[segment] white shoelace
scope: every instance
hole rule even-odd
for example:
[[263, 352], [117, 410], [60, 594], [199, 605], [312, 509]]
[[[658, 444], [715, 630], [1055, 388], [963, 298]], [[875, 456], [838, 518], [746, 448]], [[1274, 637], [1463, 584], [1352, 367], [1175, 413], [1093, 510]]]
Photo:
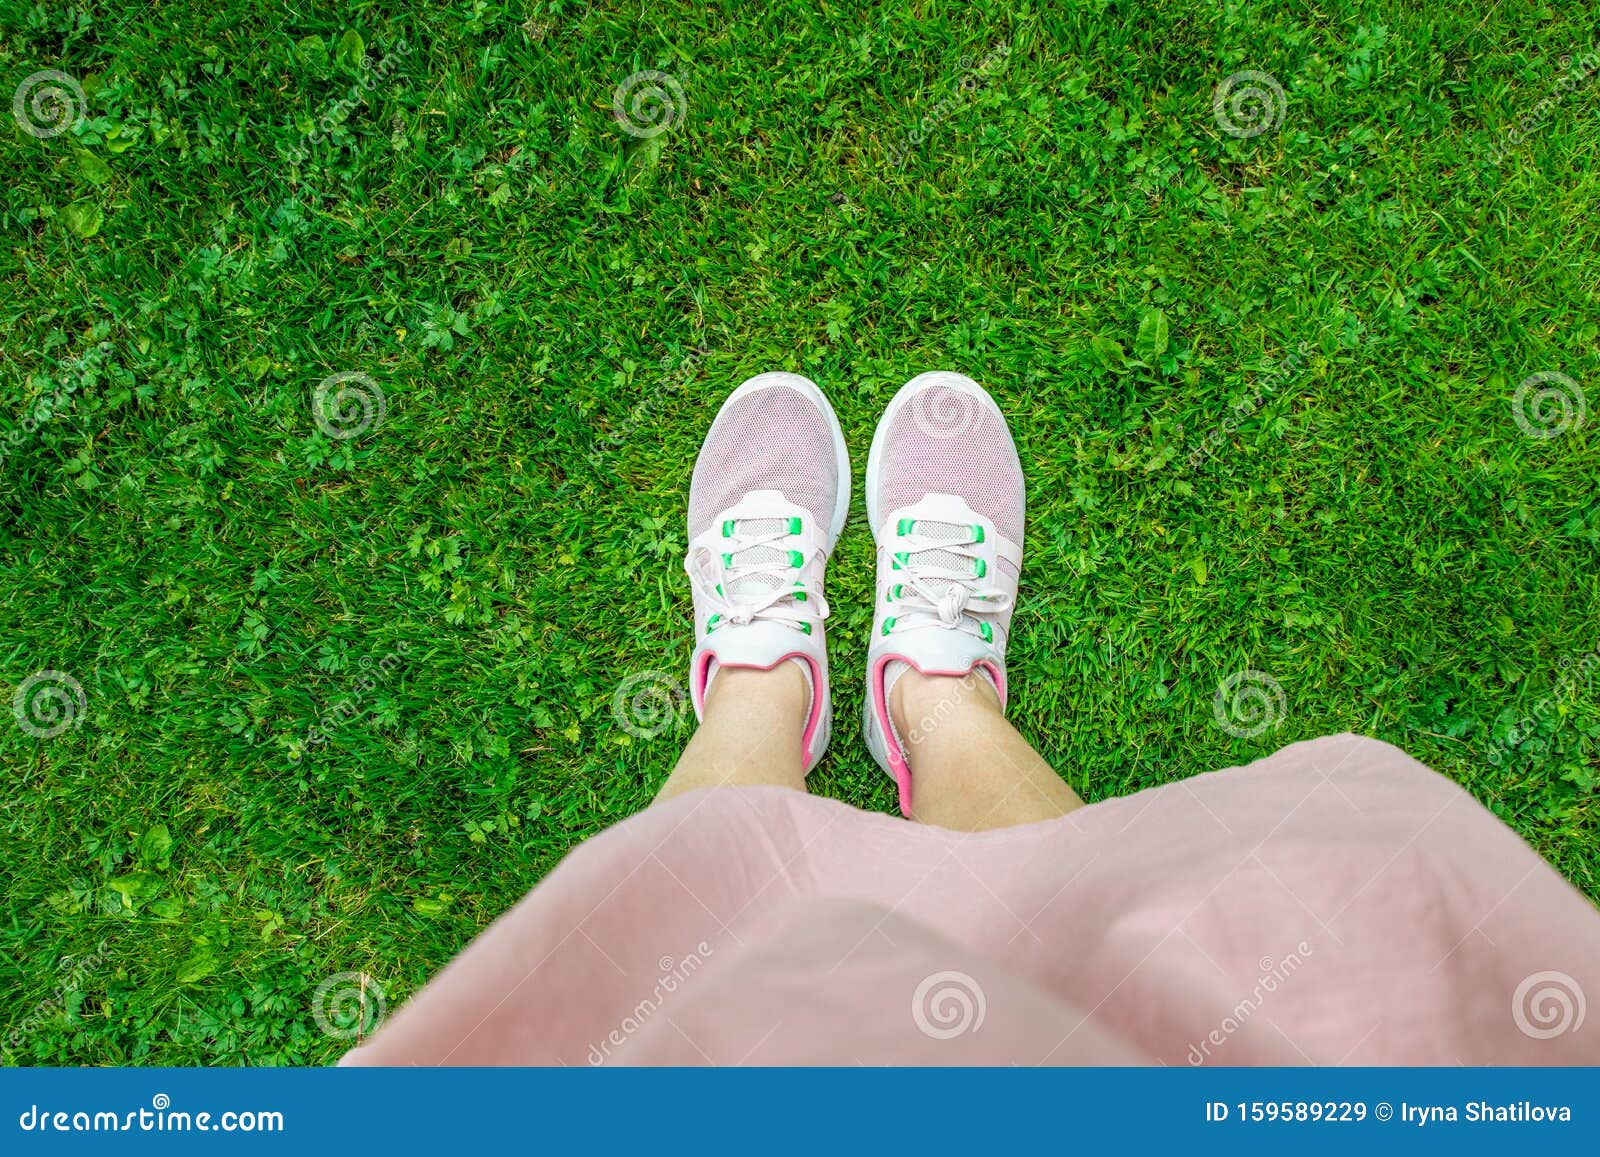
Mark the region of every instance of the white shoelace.
[[712, 631], [726, 624], [746, 624], [758, 621], [778, 622], [807, 632], [827, 618], [830, 610], [819, 589], [802, 578], [806, 559], [797, 567], [794, 552], [782, 543], [790, 534], [787, 518], [731, 520], [731, 534], [724, 535], [721, 554], [702, 550], [692, 553], [685, 567], [697, 592], [714, 608], [710, 621]]
[[898, 568], [893, 571], [887, 619], [891, 632], [907, 628], [933, 627], [961, 631], [992, 641], [994, 628], [985, 617], [999, 615], [1012, 607], [1013, 597], [997, 586], [984, 582], [986, 564], [976, 547], [981, 541], [977, 527], [917, 518], [907, 534], [896, 537]]

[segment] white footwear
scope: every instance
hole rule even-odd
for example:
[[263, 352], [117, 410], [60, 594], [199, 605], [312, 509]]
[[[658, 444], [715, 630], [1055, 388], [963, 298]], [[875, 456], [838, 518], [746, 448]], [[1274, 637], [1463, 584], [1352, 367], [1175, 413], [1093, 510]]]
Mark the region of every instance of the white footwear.
[[964, 675], [975, 670], [992, 679], [1003, 710], [1006, 702], [1005, 650], [1020, 571], [1025, 501], [1022, 472], [1017, 452], [998, 406], [982, 387], [964, 375], [937, 371], [916, 376], [896, 393], [878, 423], [867, 465], [866, 492], [869, 519], [878, 549], [876, 606], [868, 659], [863, 734], [877, 762], [897, 780], [902, 813], [911, 815], [912, 782], [904, 745], [890, 718], [887, 698], [895, 680], [911, 667], [930, 675]]
[[818, 386], [800, 375], [772, 371], [753, 377], [734, 390], [716, 415], [697, 459], [691, 484], [686, 568], [694, 592], [695, 642], [690, 674], [691, 698], [697, 718], [703, 718], [707, 688], [721, 667], [768, 669], [793, 658], [807, 672], [812, 696], [802, 737], [802, 755], [807, 773], [820, 761], [830, 738], [832, 717], [823, 622], [830, 612], [823, 591], [824, 567], [845, 521], [850, 493], [848, 453], [838, 421]]

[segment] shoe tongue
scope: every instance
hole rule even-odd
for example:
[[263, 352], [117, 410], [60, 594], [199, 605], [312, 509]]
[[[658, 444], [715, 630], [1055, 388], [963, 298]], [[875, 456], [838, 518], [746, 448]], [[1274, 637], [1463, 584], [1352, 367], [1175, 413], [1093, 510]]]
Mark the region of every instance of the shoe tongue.
[[[763, 597], [778, 588], [791, 585], [776, 574], [752, 574], [739, 577], [725, 584], [725, 594], [729, 597]], [[775, 545], [767, 544], [748, 548], [734, 553], [732, 557], [736, 566], [755, 566], [768, 565], [787, 561], [789, 552]], [[787, 520], [782, 518], [738, 519], [737, 524], [740, 532], [757, 536], [776, 533], [786, 528]]]
[[[958, 524], [919, 518], [915, 522], [915, 532], [923, 541], [933, 543], [962, 543], [970, 541], [972, 534], [971, 524]], [[913, 560], [919, 565], [970, 574], [973, 569], [973, 560], [965, 555], [933, 546], [916, 550], [912, 554]], [[922, 588], [938, 598], [953, 588], [964, 587], [964, 583], [954, 579], [935, 577], [921, 579]]]
[[[915, 522], [915, 532], [923, 541], [931, 543], [963, 543], [971, 540], [972, 526], [917, 518]], [[959, 571], [971, 571], [973, 563], [971, 559], [953, 551], [934, 548], [924, 548], [916, 551], [914, 557], [918, 563], [938, 568]], [[939, 584], [952, 586], [953, 580], [928, 580], [927, 585]]]

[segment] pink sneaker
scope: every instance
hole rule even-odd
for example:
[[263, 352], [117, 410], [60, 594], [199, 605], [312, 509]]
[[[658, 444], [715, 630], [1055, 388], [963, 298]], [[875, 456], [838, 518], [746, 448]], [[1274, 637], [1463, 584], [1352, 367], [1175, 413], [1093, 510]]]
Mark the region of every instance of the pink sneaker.
[[697, 458], [690, 490], [686, 568], [694, 592], [695, 644], [690, 673], [691, 698], [697, 718], [703, 718], [706, 692], [720, 667], [770, 669], [787, 660], [797, 661], [808, 675], [812, 695], [802, 739], [804, 766], [809, 773], [826, 751], [832, 724], [824, 623], [830, 612], [822, 588], [827, 559], [845, 522], [850, 492], [849, 460], [842, 432], [830, 405], [814, 382], [795, 374], [771, 371], [749, 379], [733, 392], [718, 411]]
[[1003, 709], [1006, 701], [1005, 649], [1019, 580], [1025, 505], [1023, 477], [1017, 452], [999, 407], [981, 386], [962, 374], [932, 371], [913, 378], [892, 399], [878, 425], [867, 461], [866, 495], [869, 519], [878, 548], [876, 607], [868, 660], [863, 734], [875, 758], [897, 781], [902, 813], [911, 815], [912, 783], [905, 748], [890, 718], [887, 696], [897, 678], [912, 666], [924, 674], [963, 675], [977, 669], [993, 681]]

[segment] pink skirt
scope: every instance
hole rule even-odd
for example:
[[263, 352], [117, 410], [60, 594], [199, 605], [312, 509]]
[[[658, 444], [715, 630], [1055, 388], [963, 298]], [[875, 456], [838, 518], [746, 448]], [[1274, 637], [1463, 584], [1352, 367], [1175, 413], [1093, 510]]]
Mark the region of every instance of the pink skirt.
[[1059, 820], [971, 835], [932, 828], [777, 787], [706, 789], [651, 808], [582, 845], [344, 1063], [373, 1065], [716, 1064], [1600, 1064], [1600, 1025], [1587, 1017], [1586, 994], [1600, 994], [1600, 912], [1464, 791], [1388, 744], [1344, 734], [1294, 745], [1258, 762], [1091, 805]]

